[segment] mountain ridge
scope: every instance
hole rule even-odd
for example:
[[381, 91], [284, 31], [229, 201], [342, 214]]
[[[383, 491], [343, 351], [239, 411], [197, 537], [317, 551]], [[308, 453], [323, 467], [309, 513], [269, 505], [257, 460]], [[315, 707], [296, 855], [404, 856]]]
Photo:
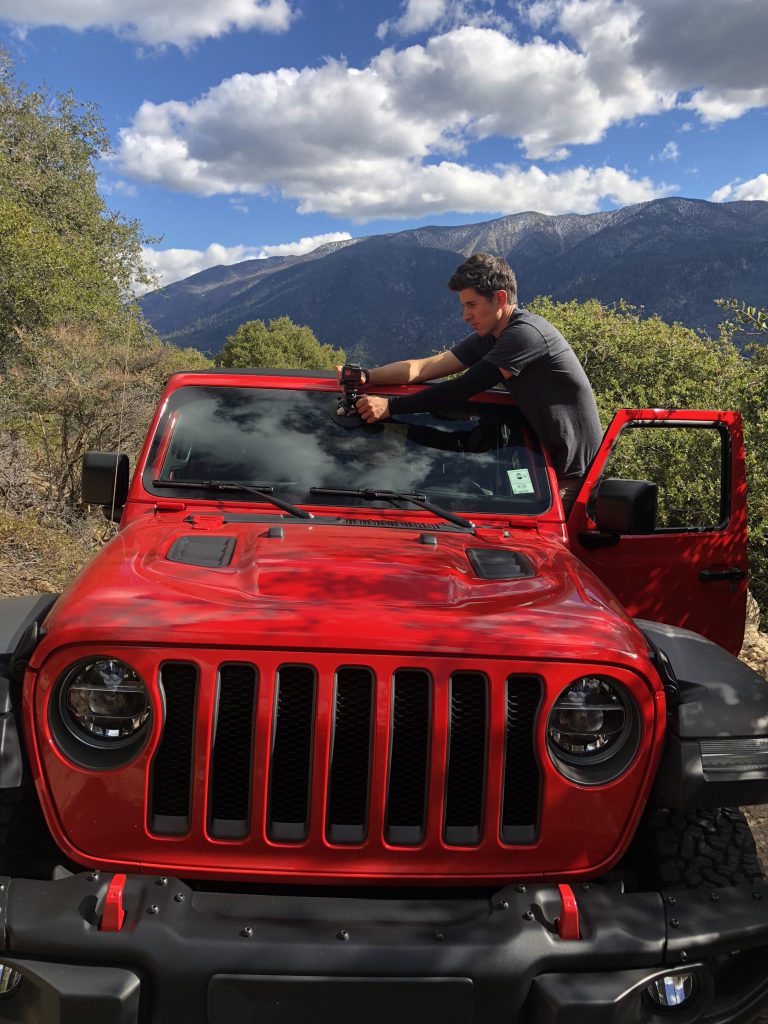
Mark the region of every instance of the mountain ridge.
[[345, 346], [348, 356], [379, 362], [450, 345], [462, 336], [458, 304], [445, 285], [455, 267], [474, 251], [492, 251], [505, 257], [517, 272], [521, 303], [544, 293], [559, 301], [597, 299], [608, 304], [624, 299], [647, 315], [654, 314], [711, 332], [722, 317], [713, 300], [730, 295], [758, 306], [768, 305], [768, 283], [763, 270], [768, 258], [768, 202], [746, 201], [722, 204], [673, 196], [596, 214], [547, 215], [530, 210], [474, 224], [443, 227], [435, 225], [329, 243], [304, 256], [284, 256], [210, 268], [142, 297], [143, 314], [164, 339], [215, 353], [241, 322], [254, 319], [269, 320], [283, 315], [312, 328], [321, 342]]

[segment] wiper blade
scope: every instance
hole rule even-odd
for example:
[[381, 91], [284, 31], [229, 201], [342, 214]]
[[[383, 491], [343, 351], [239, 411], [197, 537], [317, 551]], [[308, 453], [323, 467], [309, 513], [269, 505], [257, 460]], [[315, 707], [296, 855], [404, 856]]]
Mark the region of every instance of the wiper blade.
[[462, 528], [474, 531], [474, 524], [470, 521], [443, 509], [436, 505], [425, 500], [425, 496], [418, 494], [388, 490], [379, 490], [368, 488], [358, 489], [310, 487], [309, 495], [345, 496], [358, 497], [368, 500], [406, 501], [411, 502], [440, 517]]
[[237, 482], [210, 480], [190, 480], [178, 481], [159, 478], [152, 481], [153, 485], [159, 487], [190, 488], [219, 491], [228, 491], [251, 494], [264, 499], [294, 516], [304, 519], [314, 518], [311, 513], [273, 495], [274, 488], [268, 485], [263, 488]]

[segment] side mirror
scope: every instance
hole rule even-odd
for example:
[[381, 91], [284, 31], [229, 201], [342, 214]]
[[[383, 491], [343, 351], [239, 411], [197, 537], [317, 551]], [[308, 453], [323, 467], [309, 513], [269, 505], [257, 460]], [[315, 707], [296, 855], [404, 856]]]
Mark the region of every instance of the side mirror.
[[658, 485], [650, 481], [627, 480], [612, 478], [601, 481], [595, 496], [595, 510], [594, 519], [599, 530], [604, 533], [616, 535], [627, 534], [649, 534], [655, 530], [657, 510]]
[[103, 506], [108, 511], [114, 506], [116, 512], [122, 509], [127, 498], [129, 481], [129, 460], [127, 455], [101, 452], [88, 452], [83, 456], [81, 492], [83, 504]]

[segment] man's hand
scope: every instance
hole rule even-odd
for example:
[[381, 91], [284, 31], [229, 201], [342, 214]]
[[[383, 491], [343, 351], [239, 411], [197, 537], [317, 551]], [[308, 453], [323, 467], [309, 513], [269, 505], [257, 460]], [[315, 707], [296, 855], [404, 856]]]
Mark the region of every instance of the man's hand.
[[355, 408], [363, 420], [367, 423], [373, 423], [389, 417], [389, 403], [388, 399], [374, 395], [369, 396], [365, 395], [357, 400]]

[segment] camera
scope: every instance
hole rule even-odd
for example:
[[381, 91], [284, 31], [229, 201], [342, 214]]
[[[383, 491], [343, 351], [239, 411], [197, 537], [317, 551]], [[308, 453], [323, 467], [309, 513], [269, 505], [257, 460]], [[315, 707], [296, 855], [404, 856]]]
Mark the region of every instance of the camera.
[[355, 414], [355, 404], [358, 398], [359, 388], [367, 382], [367, 372], [360, 364], [348, 363], [342, 367], [340, 380], [344, 393], [339, 406], [347, 416]]

